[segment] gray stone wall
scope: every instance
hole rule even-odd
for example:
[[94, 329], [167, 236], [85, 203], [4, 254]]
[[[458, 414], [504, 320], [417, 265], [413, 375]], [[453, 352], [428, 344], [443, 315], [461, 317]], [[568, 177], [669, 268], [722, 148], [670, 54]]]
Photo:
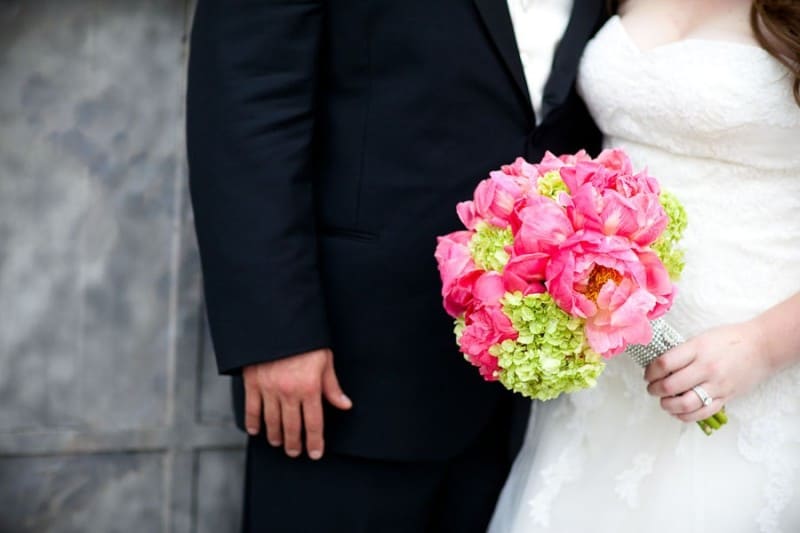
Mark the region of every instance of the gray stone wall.
[[184, 101], [188, 27], [193, 8], [191, 0], [0, 0], [0, 533], [231, 532], [239, 528], [243, 437], [231, 426], [227, 381], [217, 377], [203, 319], [199, 270], [188, 198], [184, 142]]

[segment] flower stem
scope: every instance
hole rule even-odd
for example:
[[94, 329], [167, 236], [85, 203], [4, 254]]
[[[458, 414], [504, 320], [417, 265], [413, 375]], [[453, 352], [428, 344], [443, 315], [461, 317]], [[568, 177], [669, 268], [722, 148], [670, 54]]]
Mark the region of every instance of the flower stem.
[[705, 434], [710, 436], [714, 431], [719, 429], [727, 423], [728, 419], [723, 406], [723, 409], [714, 415], [706, 419], [698, 421], [697, 423], [700, 428]]

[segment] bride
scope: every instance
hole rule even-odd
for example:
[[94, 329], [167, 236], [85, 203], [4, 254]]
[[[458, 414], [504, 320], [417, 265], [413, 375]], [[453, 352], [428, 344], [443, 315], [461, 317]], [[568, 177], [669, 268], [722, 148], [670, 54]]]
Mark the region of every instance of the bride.
[[[606, 138], [606, 145], [624, 147], [639, 168], [646, 166], [686, 207], [690, 221], [684, 241], [686, 264], [675, 305], [665, 319], [690, 340], [642, 370], [624, 355], [613, 360], [595, 388], [535, 406], [524, 447], [503, 490], [490, 530], [497, 533], [742, 532], [800, 532], [800, 247], [800, 2], [789, 0], [628, 0], [587, 47], [581, 65], [578, 87]], [[731, 422], [708, 438], [693, 422], [710, 416], [725, 406]], [[713, 400], [706, 406], [701, 399], [706, 393]]]

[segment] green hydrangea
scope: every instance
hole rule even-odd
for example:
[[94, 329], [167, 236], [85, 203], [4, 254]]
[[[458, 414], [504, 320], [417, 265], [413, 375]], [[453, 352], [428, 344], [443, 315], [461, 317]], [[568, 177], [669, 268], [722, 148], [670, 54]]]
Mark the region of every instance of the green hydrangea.
[[497, 358], [500, 368], [499, 381], [507, 388], [532, 399], [547, 400], [555, 398], [562, 394], [593, 387], [605, 367], [602, 357], [590, 349], [585, 337], [583, 320], [570, 316], [558, 307], [549, 294], [539, 294], [524, 296], [520, 292], [506, 295], [502, 301], [504, 313], [510, 318], [520, 336], [515, 340], [507, 340], [492, 347], [489, 352]]
[[454, 331], [456, 338], [456, 342], [460, 345], [460, 340], [462, 336], [463, 332], [466, 327], [465, 321], [465, 317], [462, 315], [457, 318], [454, 322]]
[[[456, 339], [456, 343], [460, 348], [461, 344], [461, 339], [464, 331], [466, 328], [465, 317], [466, 316], [462, 315], [455, 319], [454, 324], [454, 332]], [[465, 361], [471, 362], [468, 355], [462, 353]]]
[[505, 248], [513, 243], [513, 235], [510, 228], [500, 228], [481, 221], [476, 227], [476, 232], [469, 244], [470, 253], [477, 266], [484, 270], [501, 272], [508, 262], [510, 257]]
[[569, 192], [569, 191], [558, 170], [553, 170], [538, 178], [537, 187], [538, 191], [541, 195], [549, 197], [556, 200], [560, 192]]
[[653, 244], [651, 248], [659, 257], [666, 268], [671, 280], [678, 280], [685, 266], [684, 251], [677, 246], [682, 238], [688, 222], [686, 211], [675, 195], [666, 191], [661, 192], [660, 201], [668, 217], [669, 222], [663, 234]]

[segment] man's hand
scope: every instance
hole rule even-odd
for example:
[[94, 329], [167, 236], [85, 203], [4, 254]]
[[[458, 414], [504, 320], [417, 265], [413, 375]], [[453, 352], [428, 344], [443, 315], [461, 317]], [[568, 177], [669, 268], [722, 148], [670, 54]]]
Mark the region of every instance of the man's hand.
[[259, 432], [262, 416], [266, 425], [268, 442], [275, 447], [283, 445], [287, 455], [294, 458], [303, 452], [302, 430], [305, 426], [306, 446], [310, 458], [316, 460], [322, 457], [324, 451], [322, 395], [336, 408], [346, 410], [352, 408], [352, 402], [341, 389], [333, 367], [333, 353], [328, 349], [322, 349], [275, 361], [248, 366], [243, 371], [245, 394], [245, 426], [249, 434], [254, 435]]

